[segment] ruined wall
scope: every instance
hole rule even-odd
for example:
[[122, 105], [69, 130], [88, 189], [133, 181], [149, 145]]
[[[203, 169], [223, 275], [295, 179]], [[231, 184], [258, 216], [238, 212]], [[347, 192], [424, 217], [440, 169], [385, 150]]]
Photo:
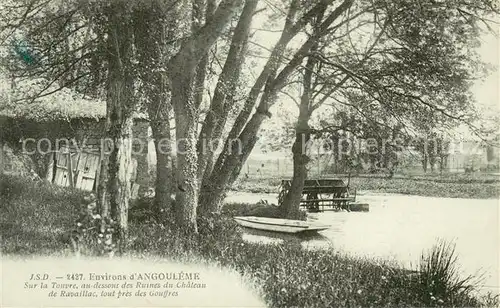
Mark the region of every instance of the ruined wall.
[[[42, 177], [45, 177], [49, 160], [50, 160], [52, 151], [56, 151], [61, 147], [74, 140], [79, 147], [91, 148], [98, 150], [105, 133], [105, 123], [104, 119], [100, 120], [84, 118], [74, 119], [69, 121], [61, 120], [42, 122], [38, 122], [31, 120], [0, 117], [0, 145], [5, 144], [11, 149], [14, 155], [29, 157], [33, 161], [33, 170]], [[148, 170], [148, 142], [150, 142], [148, 135], [149, 124], [147, 120], [141, 119], [136, 119], [133, 126], [134, 144], [135, 150], [133, 156], [137, 161], [137, 179], [140, 184], [146, 184], [150, 182], [150, 176]], [[3, 166], [9, 168], [9, 162], [5, 156], [3, 162]], [[32, 167], [27, 165], [28, 169]]]

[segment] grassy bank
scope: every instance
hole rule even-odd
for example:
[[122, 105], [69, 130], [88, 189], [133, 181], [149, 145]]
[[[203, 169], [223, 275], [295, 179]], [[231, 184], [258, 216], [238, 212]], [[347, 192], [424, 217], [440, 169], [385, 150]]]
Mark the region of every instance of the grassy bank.
[[[209, 217], [199, 221], [199, 235], [187, 235], [179, 232], [170, 222], [172, 218], [171, 213], [165, 212], [162, 217], [155, 217], [150, 210], [151, 200], [141, 200], [130, 208], [130, 240], [128, 244], [128, 253], [135, 256], [159, 256], [173, 260], [214, 263], [237, 271], [249, 279], [270, 307], [314, 307], [373, 306], [396, 307], [447, 306], [464, 307], [494, 305], [494, 298], [486, 302], [475, 297], [470, 281], [458, 279], [450, 274], [453, 270], [447, 250], [440, 246], [436, 249], [433, 258], [424, 259], [417, 274], [384, 261], [365, 259], [348, 256], [331, 249], [314, 251], [302, 249], [299, 240], [288, 240], [282, 244], [265, 245], [243, 241], [241, 230], [229, 216], [251, 212], [253, 207], [249, 205], [239, 210], [236, 205], [226, 207], [223, 217]], [[87, 209], [87, 202], [83, 200], [84, 194], [78, 191], [61, 188], [41, 182], [30, 182], [19, 178], [0, 176], [0, 193], [2, 253], [12, 255], [26, 255], [35, 254], [50, 255], [71, 254], [71, 246], [67, 235], [76, 228], [76, 222]], [[85, 254], [99, 254], [101, 250], [86, 246]], [[92, 237], [95, 233], [87, 232], [85, 236]], [[85, 243], [90, 244], [94, 242], [91, 237]]]
[[64, 188], [40, 181], [35, 182], [15, 176], [0, 175], [0, 210], [2, 214], [0, 218], [0, 227], [2, 238], [2, 252], [8, 254], [52, 254], [64, 251], [67, 247], [67, 231], [73, 227], [79, 214], [80, 202], [84, 195], [81, 191]]
[[[437, 175], [422, 175], [416, 176], [406, 175], [396, 176], [393, 178], [389, 178], [378, 176], [365, 176], [351, 177], [350, 185], [359, 192], [368, 193], [372, 192], [381, 193], [393, 193], [433, 197], [460, 198], [476, 198], [480, 199], [491, 198], [498, 198], [500, 195], [500, 177], [489, 175], [450, 174], [441, 176]], [[241, 179], [235, 183], [232, 190], [258, 193], [278, 193], [281, 180], [276, 178], [252, 178], [248, 179]], [[348, 176], [339, 176], [346, 181]]]

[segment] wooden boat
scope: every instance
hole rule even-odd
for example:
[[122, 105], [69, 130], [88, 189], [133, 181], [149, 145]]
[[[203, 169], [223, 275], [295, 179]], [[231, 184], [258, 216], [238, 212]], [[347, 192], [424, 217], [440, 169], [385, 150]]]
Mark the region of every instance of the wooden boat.
[[255, 229], [278, 232], [289, 233], [315, 232], [327, 229], [331, 227], [328, 225], [324, 225], [314, 222], [296, 220], [269, 218], [249, 216], [238, 216], [234, 217], [235, 221], [242, 226], [250, 228]]

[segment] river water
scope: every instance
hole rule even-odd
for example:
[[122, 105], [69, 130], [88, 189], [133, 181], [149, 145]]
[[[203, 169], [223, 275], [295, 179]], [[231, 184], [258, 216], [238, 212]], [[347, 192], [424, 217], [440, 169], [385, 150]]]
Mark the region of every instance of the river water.
[[[390, 194], [358, 195], [357, 201], [370, 204], [370, 212], [328, 212], [308, 214], [308, 219], [331, 225], [330, 229], [323, 231], [316, 237], [304, 239], [301, 245], [314, 249], [331, 246], [348, 254], [395, 261], [404, 266], [416, 266], [423, 251], [428, 250], [440, 240], [454, 242], [460, 268], [463, 275], [479, 275], [483, 276], [482, 291], [500, 292], [499, 246], [500, 242], [499, 223], [499, 199], [470, 199], [426, 197]], [[238, 192], [227, 195], [226, 202], [257, 202], [262, 199], [277, 205], [277, 194], [259, 194]], [[272, 242], [287, 240], [269, 233], [256, 231], [244, 234], [247, 241]]]

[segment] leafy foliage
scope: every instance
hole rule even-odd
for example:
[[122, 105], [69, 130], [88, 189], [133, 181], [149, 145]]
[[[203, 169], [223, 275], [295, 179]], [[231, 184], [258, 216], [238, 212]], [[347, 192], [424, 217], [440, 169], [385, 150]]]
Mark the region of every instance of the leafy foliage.
[[457, 266], [457, 258], [455, 254], [455, 248], [451, 243], [441, 242], [436, 245], [426, 254], [422, 254], [417, 281], [420, 286], [418, 289], [422, 292], [421, 296], [426, 307], [440, 306], [454, 306], [458, 303], [468, 299], [473, 290], [473, 277], [460, 278]]
[[42, 97], [36, 97], [37, 91], [43, 86], [44, 80], [38, 79], [34, 79], [18, 83], [14, 90], [5, 89], [0, 95], [4, 98], [0, 107], [0, 115], [16, 118], [22, 118], [31, 119], [42, 122], [61, 119], [66, 120], [77, 118], [89, 118], [100, 119], [106, 117], [106, 107], [105, 102], [97, 100], [92, 100], [85, 97], [68, 88], [64, 88], [53, 93]]

